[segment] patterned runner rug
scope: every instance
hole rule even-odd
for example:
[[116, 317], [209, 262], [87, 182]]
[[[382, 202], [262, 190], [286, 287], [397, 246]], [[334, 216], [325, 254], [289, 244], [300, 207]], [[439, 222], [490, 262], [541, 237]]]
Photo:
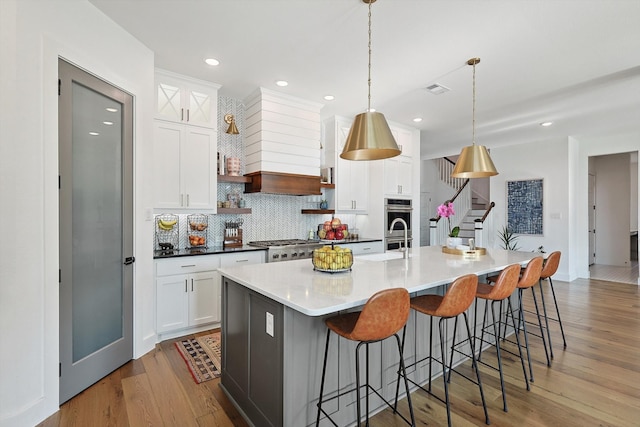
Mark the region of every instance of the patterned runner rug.
[[221, 374], [221, 353], [220, 344], [221, 346], [220, 332], [175, 342], [175, 346], [185, 361], [196, 383], [200, 383], [206, 381], [219, 377]]

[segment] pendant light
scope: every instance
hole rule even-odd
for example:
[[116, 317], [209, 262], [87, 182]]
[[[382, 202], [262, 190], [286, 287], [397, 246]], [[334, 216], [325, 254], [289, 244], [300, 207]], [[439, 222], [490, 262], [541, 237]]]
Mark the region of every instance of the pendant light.
[[467, 64], [473, 66], [473, 99], [472, 122], [472, 145], [463, 148], [451, 175], [456, 178], [478, 178], [494, 176], [498, 173], [493, 163], [485, 146], [475, 144], [475, 105], [476, 91], [475, 66], [480, 62], [480, 58], [472, 58], [467, 61]]
[[368, 24], [368, 100], [367, 111], [356, 116], [352, 125], [340, 157], [347, 160], [375, 160], [388, 158], [396, 156], [401, 153], [387, 123], [383, 114], [378, 112], [371, 112], [371, 5], [377, 0], [361, 0], [369, 5]]

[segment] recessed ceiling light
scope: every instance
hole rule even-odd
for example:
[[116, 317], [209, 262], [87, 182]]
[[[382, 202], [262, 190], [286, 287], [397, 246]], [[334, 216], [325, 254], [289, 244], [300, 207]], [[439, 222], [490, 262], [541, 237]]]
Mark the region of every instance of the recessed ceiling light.
[[423, 120], [421, 117], [417, 117], [413, 119], [413, 122], [419, 123], [420, 122]]
[[335, 99], [336, 98], [332, 95], [325, 95], [324, 98], [325, 100], [330, 101]]
[[288, 82], [283, 80], [278, 80], [280, 81], [276, 81], [276, 84], [281, 87], [283, 87], [288, 86]]
[[546, 127], [550, 126], [554, 123], [549, 121], [548, 122], [544, 122], [540, 123], [541, 126]]
[[111, 112], [116, 112], [119, 111], [115, 108], [106, 108], [106, 111]]
[[103, 124], [108, 125], [113, 125], [114, 123], [110, 121], [103, 121]]
[[93, 136], [97, 136], [100, 134], [97, 132], [92, 132], [94, 131], [88, 133]]
[[208, 58], [204, 60], [208, 65], [215, 66], [219, 65], [220, 62], [217, 59], [213, 58]]

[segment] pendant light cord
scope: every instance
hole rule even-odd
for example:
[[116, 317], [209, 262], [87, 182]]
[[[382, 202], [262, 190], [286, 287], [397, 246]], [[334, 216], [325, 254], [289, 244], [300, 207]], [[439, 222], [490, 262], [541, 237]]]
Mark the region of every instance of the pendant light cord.
[[472, 97], [472, 144], [475, 145], [475, 113], [476, 91], [476, 63], [474, 60], [473, 64]]
[[372, 35], [371, 29], [372, 15], [372, 5], [373, 1], [369, 1], [368, 6], [368, 101], [367, 112], [370, 112], [371, 106], [370, 108], [371, 94], [371, 61], [372, 51], [371, 47], [372, 43], [372, 39], [371, 35]]

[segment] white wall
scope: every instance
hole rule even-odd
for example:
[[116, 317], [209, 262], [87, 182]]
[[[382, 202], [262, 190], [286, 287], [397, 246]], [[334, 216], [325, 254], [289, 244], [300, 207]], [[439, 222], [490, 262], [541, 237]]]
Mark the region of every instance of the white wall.
[[630, 240], [629, 236], [630, 224], [629, 218], [630, 214], [630, 153], [621, 153], [594, 157], [595, 191], [595, 243], [595, 260], [596, 264], [628, 266], [630, 262]]
[[134, 349], [137, 358], [155, 344], [152, 275], [152, 223], [144, 219], [145, 208], [151, 206], [151, 179], [150, 172], [153, 101], [153, 53], [127, 33], [123, 31], [85, 0], [0, 0], [0, 7], [0, 104], [0, 214], [4, 223], [0, 251], [0, 340], [3, 344], [0, 354], [0, 426], [34, 426], [58, 409], [58, 232], [57, 61], [60, 56], [133, 94], [135, 98], [134, 175], [135, 210]]
[[[569, 229], [568, 225], [571, 221], [571, 214], [569, 204], [569, 170], [567, 165], [568, 153], [568, 143], [565, 138], [491, 149], [491, 156], [499, 174], [490, 178], [490, 198], [496, 204], [493, 210], [495, 230], [500, 230], [506, 223], [506, 181], [543, 178], [543, 236], [519, 235], [517, 242], [520, 250], [531, 251], [543, 245], [546, 252], [561, 251], [563, 255], [557, 274], [558, 280], [574, 280], [575, 274], [569, 269]], [[489, 240], [488, 247], [500, 247], [498, 236], [494, 235]]]
[[575, 220], [570, 222], [570, 235], [569, 250], [572, 255], [571, 261], [575, 263], [572, 267], [580, 278], [589, 278], [588, 255], [588, 223], [587, 208], [589, 157], [628, 152], [637, 152], [640, 148], [640, 131], [633, 133], [628, 133], [616, 135], [569, 138], [569, 155], [568, 164], [571, 172], [569, 178], [570, 182], [569, 189], [570, 206], [574, 207]]

